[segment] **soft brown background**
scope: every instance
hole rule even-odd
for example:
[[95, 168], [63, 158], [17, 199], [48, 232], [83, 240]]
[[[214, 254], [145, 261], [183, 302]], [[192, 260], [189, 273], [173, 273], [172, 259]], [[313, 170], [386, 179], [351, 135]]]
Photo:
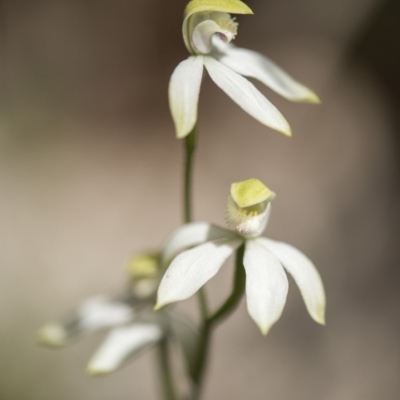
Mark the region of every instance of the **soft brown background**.
[[[48, 320], [64, 313], [88, 295], [117, 292], [124, 284], [125, 275], [120, 265], [127, 254], [160, 245], [166, 234], [180, 224], [182, 144], [175, 139], [167, 102], [167, 83], [174, 66], [186, 56], [180, 33], [184, 0], [1, 0], [0, 9], [0, 400], [157, 399], [158, 393], [152, 352], [110, 377], [99, 380], [86, 378], [83, 373], [88, 359], [101, 340], [101, 334], [57, 353], [34, 346], [34, 331]], [[254, 122], [206, 78], [201, 95], [201, 133], [195, 182], [195, 218], [223, 224], [225, 203], [231, 182], [255, 176], [263, 180], [278, 194], [267, 235], [297, 245], [314, 260], [323, 277], [328, 295], [327, 328], [313, 324], [292, 281], [285, 313], [266, 339], [262, 337], [242, 306], [217, 332], [206, 391], [206, 399], [331, 400], [395, 400], [400, 398], [399, 299], [399, 142], [398, 138], [399, 40], [397, 0], [382, 2], [375, 0], [249, 0], [256, 16], [239, 18], [240, 33], [236, 43], [266, 53], [293, 75], [315, 89], [324, 100], [321, 106], [291, 104], [262, 87], [263, 92], [279, 107], [291, 123], [295, 136], [290, 140]], [[223, 297], [230, 285], [230, 270], [227, 266], [207, 288], [215, 301]], [[188, 313], [196, 312], [194, 300], [183, 307]]]

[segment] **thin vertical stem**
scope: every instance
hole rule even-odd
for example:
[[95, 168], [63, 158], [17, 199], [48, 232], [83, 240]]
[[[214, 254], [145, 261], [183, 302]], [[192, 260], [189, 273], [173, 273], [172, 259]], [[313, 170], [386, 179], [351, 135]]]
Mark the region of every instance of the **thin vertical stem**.
[[[198, 295], [201, 317], [200, 338], [195, 361], [195, 369], [193, 379], [194, 383], [191, 395], [190, 400], [199, 400], [201, 395], [207, 364], [212, 330], [217, 323], [223, 318], [230, 314], [238, 304], [243, 294], [245, 281], [244, 268], [242, 263], [244, 252], [244, 244], [237, 250], [236, 261], [235, 275], [232, 293], [220, 308], [211, 317], [209, 314], [206, 294], [203, 288], [199, 290]], [[192, 222], [192, 179], [194, 163], [194, 158], [197, 142], [198, 125], [196, 124], [192, 131], [185, 139], [185, 155], [184, 178], [184, 222], [188, 223]]]
[[238, 305], [244, 293], [246, 280], [245, 270], [243, 264], [243, 260], [245, 248], [244, 244], [236, 251], [235, 269], [235, 273], [234, 277], [233, 288], [231, 294], [227, 299], [213, 315], [208, 318], [208, 322], [211, 324], [220, 323], [222, 319], [228, 317], [234, 310]]
[[192, 187], [194, 163], [194, 157], [196, 149], [197, 142], [197, 138], [198, 124], [196, 124], [191, 132], [185, 139], [185, 155], [184, 178], [184, 222], [187, 223], [192, 222]]
[[208, 359], [212, 326], [207, 320], [204, 320], [201, 327], [200, 332], [200, 340], [197, 352], [196, 367], [194, 375], [194, 383], [190, 400], [199, 400], [202, 393], [203, 385]]
[[166, 337], [159, 342], [158, 347], [159, 364], [160, 368], [160, 373], [162, 385], [162, 390], [165, 400], [177, 400], [177, 398], [172, 376], [172, 368], [170, 364], [170, 359], [169, 355], [168, 342]]

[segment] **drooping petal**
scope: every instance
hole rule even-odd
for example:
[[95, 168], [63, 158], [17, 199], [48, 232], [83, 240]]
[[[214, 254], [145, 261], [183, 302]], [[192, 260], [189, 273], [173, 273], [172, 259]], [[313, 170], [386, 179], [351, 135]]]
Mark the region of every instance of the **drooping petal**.
[[87, 370], [88, 375], [96, 376], [105, 375], [115, 371], [129, 358], [135, 355], [146, 347], [154, 344], [162, 338], [163, 332], [159, 326], [151, 324], [136, 324], [115, 329], [110, 333], [89, 363]]
[[133, 314], [132, 308], [123, 302], [115, 301], [111, 301], [105, 297], [99, 296], [88, 300], [83, 303], [79, 311], [79, 316], [81, 319], [80, 325], [84, 330], [91, 331], [97, 330], [114, 326], [129, 322], [132, 318]]
[[175, 256], [184, 250], [205, 242], [225, 238], [234, 238], [235, 234], [231, 231], [205, 222], [196, 222], [187, 224], [177, 229], [166, 239], [161, 256], [162, 265], [168, 265]]
[[58, 347], [66, 345], [75, 337], [81, 334], [87, 334], [98, 330], [116, 326], [130, 322], [134, 317], [134, 311], [130, 306], [122, 301], [112, 300], [105, 296], [96, 296], [88, 299], [82, 303], [72, 315], [59, 322], [49, 323], [39, 330], [37, 336], [39, 343], [47, 346]]
[[285, 304], [288, 290], [288, 282], [287, 277], [280, 263], [277, 258], [265, 249], [257, 240], [247, 240], [245, 250], [244, 263], [246, 274], [246, 294], [248, 311], [250, 315], [259, 327], [263, 335], [266, 335], [272, 326], [280, 317]]
[[312, 91], [294, 79], [276, 64], [265, 56], [257, 52], [225, 44], [218, 40], [218, 48], [223, 51], [216, 55], [217, 59], [227, 67], [241, 75], [259, 80], [277, 93], [289, 100], [299, 102], [320, 103], [318, 96]]
[[222, 239], [209, 242], [182, 253], [174, 259], [165, 274], [159, 287], [156, 309], [159, 309], [167, 304], [186, 299], [190, 297], [196, 292], [210, 279], [216, 274], [227, 259], [242, 243], [242, 239], [237, 238], [235, 239]]
[[203, 58], [200, 56], [192, 56], [180, 63], [176, 68], [171, 77], [169, 87], [169, 101], [171, 113], [175, 124], [177, 138], [183, 138], [189, 134], [193, 129], [196, 123], [197, 119], [198, 102], [203, 72]]
[[326, 299], [323, 284], [320, 276], [314, 264], [304, 254], [294, 247], [288, 244], [264, 238], [259, 238], [258, 241], [267, 249], [278, 258], [286, 270], [291, 274], [299, 288], [309, 313], [316, 322], [325, 325], [325, 315]]
[[218, 61], [211, 57], [204, 57], [204, 64], [212, 80], [235, 102], [246, 112], [261, 123], [288, 136], [291, 136], [291, 130], [289, 124], [275, 106], [265, 98], [251, 82], [227, 67]]

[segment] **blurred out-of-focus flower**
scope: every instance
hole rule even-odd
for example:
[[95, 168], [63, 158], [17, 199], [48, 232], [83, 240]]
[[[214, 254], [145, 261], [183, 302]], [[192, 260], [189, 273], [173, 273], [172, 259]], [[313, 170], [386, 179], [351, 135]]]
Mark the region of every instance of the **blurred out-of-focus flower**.
[[[164, 305], [189, 298], [217, 273], [225, 262], [240, 246], [245, 245], [243, 263], [246, 274], [246, 292], [248, 312], [265, 336], [271, 327], [280, 317], [285, 304], [288, 290], [288, 280], [284, 270], [291, 274], [300, 290], [309, 313], [314, 320], [321, 324], [325, 324], [325, 293], [321, 279], [313, 263], [300, 251], [288, 244], [260, 237], [267, 225], [271, 209], [271, 203], [275, 196], [262, 182], [256, 179], [252, 179], [233, 184], [228, 201], [227, 216], [227, 223], [231, 231], [204, 222], [187, 224], [175, 231], [167, 240], [161, 260], [167, 265], [173, 260], [166, 272], [160, 284], [156, 309], [160, 309]], [[191, 250], [181, 251], [194, 246]]]
[[295, 101], [318, 103], [319, 99], [316, 94], [295, 80], [269, 59], [256, 52], [236, 47], [230, 44], [237, 34], [238, 24], [230, 14], [253, 14], [252, 10], [240, 0], [192, 0], [186, 8], [183, 26], [183, 37], [186, 46], [191, 55], [188, 59], [180, 63], [172, 75], [169, 88], [169, 97], [171, 113], [175, 124], [177, 137], [182, 139], [191, 132], [196, 123], [199, 96], [204, 66], [211, 78], [224, 92], [246, 112], [261, 123], [286, 135], [291, 137], [291, 130], [289, 124], [273, 104], [262, 95], [254, 85], [247, 80], [243, 76], [257, 79], [285, 98]]
[[92, 376], [101, 376], [114, 372], [143, 350], [152, 346], [166, 338], [172, 338], [178, 342], [188, 364], [189, 374], [193, 369], [192, 363], [194, 359], [195, 346], [197, 345], [197, 332], [191, 322], [184, 317], [170, 310], [162, 313], [155, 313], [153, 309], [158, 285], [163, 272], [160, 268], [159, 253], [143, 253], [127, 260], [126, 266], [130, 276], [130, 289], [125, 293], [114, 298], [107, 296], [96, 296], [85, 300], [69, 315], [60, 321], [48, 323], [37, 332], [37, 339], [39, 344], [53, 348], [61, 348], [83, 336], [107, 329], [111, 329], [103, 342], [92, 357], [87, 367], [87, 373]]

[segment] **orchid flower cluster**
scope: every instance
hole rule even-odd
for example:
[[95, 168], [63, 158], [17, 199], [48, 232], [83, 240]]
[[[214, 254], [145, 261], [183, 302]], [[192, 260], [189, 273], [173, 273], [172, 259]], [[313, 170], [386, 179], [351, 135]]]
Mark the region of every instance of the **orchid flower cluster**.
[[[169, 87], [169, 101], [177, 138], [185, 141], [186, 153], [184, 191], [184, 224], [171, 233], [158, 251], [135, 256], [128, 261], [129, 287], [116, 296], [96, 296], [83, 301], [70, 316], [44, 326], [38, 333], [39, 343], [52, 347], [62, 347], [85, 335], [106, 329], [111, 331], [88, 363], [87, 372], [91, 375], [105, 375], [115, 371], [144, 349], [154, 346], [158, 347], [164, 394], [167, 400], [200, 399], [206, 371], [210, 340], [214, 328], [236, 308], [245, 293], [248, 313], [265, 336], [282, 314], [288, 291], [288, 272], [299, 288], [309, 314], [319, 324], [325, 324], [325, 292], [319, 273], [308, 257], [291, 245], [262, 237], [267, 227], [276, 194], [259, 180], [254, 178], [231, 184], [226, 213], [227, 229], [207, 222], [192, 222], [192, 172], [198, 132], [198, 104], [201, 84], [205, 70], [216, 85], [246, 112], [261, 123], [287, 136], [292, 136], [289, 124], [277, 108], [245, 77], [256, 79], [287, 99], [299, 102], [319, 103], [318, 95], [295, 80], [265, 56], [250, 50], [235, 47], [232, 43], [238, 32], [238, 23], [233, 15], [253, 13], [241, 0], [191, 0], [187, 6], [183, 26], [183, 39], [190, 56], [178, 65], [172, 75]], [[209, 309], [204, 285], [215, 276], [228, 259], [236, 255], [233, 290], [220, 307], [213, 311]], [[170, 359], [170, 344], [177, 344], [181, 349], [189, 383], [189, 396], [183, 397], [175, 385], [174, 369]], [[200, 322], [196, 324], [173, 309], [172, 304], [188, 299], [197, 292], [199, 298]]]

